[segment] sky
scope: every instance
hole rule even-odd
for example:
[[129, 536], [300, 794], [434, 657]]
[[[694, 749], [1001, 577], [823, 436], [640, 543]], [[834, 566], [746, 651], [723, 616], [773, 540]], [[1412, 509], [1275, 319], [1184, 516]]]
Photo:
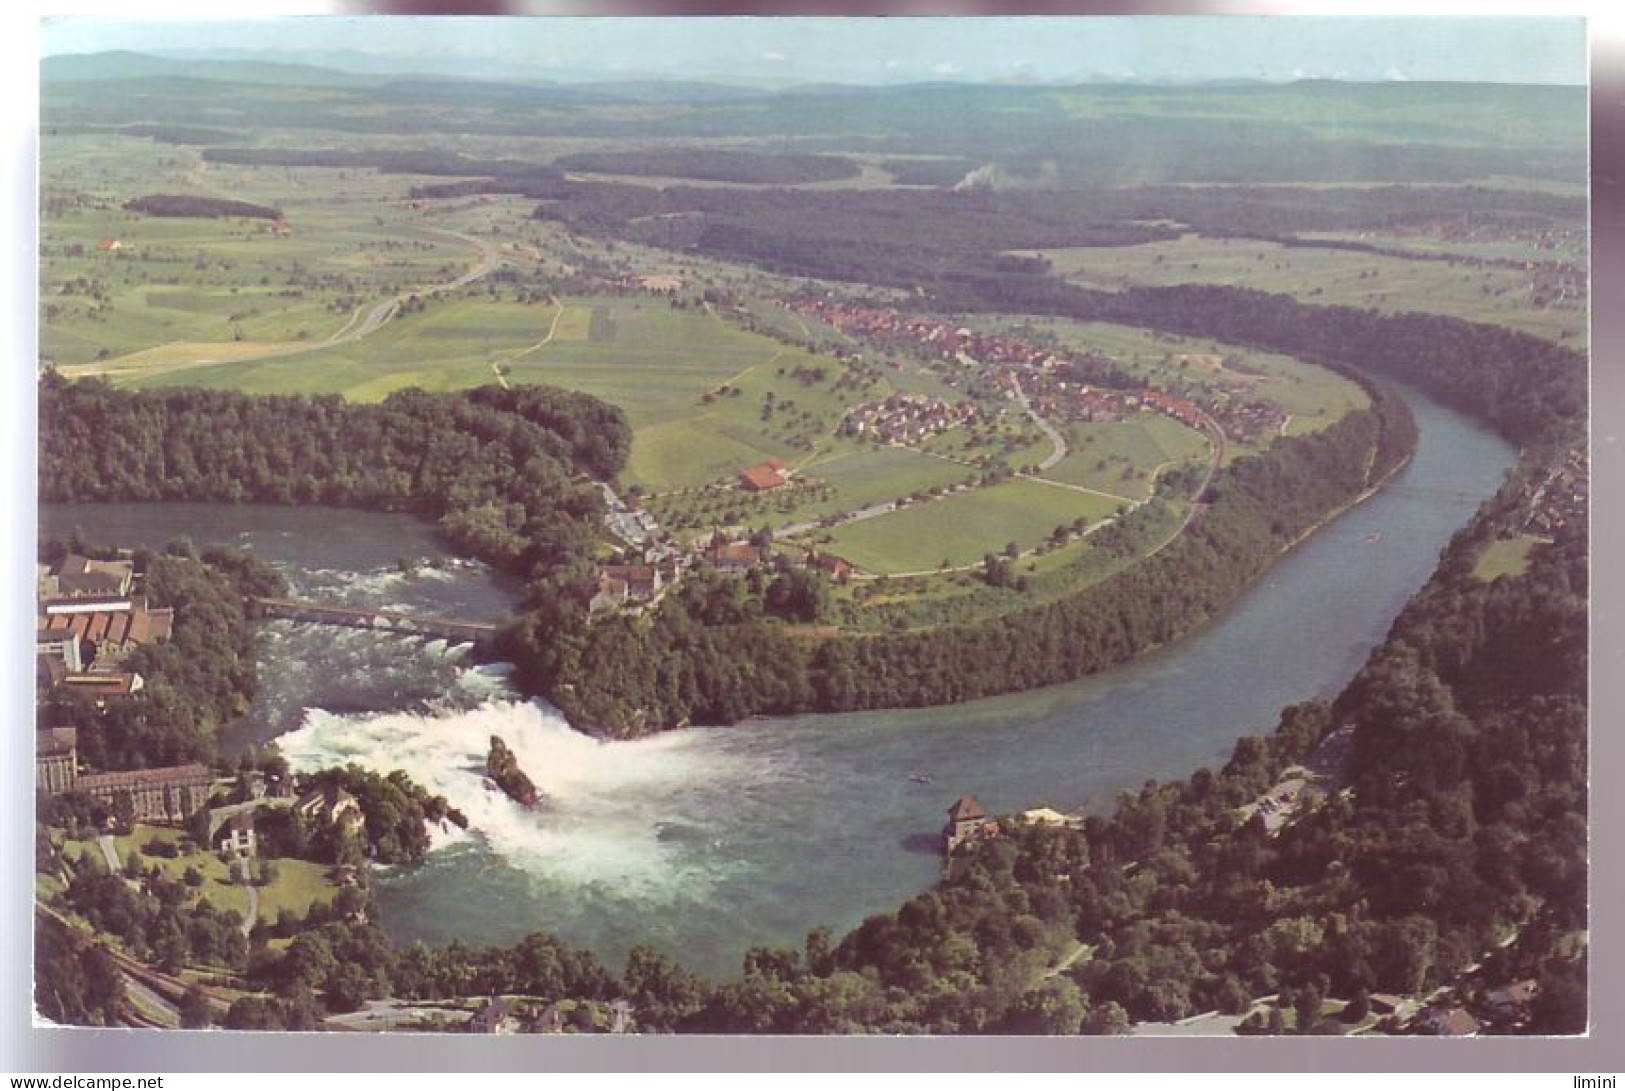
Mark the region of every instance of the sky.
[[45, 55], [123, 49], [139, 51], [252, 50], [314, 63], [365, 65], [427, 71], [476, 64], [492, 76], [568, 79], [655, 77], [775, 84], [830, 82], [878, 84], [942, 80], [973, 82], [1180, 81], [1263, 79], [1425, 80], [1580, 84], [1586, 81], [1586, 30], [1580, 18], [1332, 18], [1234, 16], [1175, 18], [666, 18], [424, 19], [311, 17], [200, 21], [54, 20], [41, 27]]

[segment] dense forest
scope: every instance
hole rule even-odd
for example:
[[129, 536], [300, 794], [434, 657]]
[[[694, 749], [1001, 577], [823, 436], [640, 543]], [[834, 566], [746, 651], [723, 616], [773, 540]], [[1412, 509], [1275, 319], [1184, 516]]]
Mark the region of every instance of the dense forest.
[[410, 174], [440, 176], [480, 175], [495, 178], [517, 177], [560, 178], [559, 172], [541, 164], [508, 159], [478, 159], [456, 152], [442, 152], [418, 149], [397, 151], [379, 149], [210, 147], [201, 153], [204, 161], [235, 165], [372, 169], [385, 174]]
[[[985, 164], [952, 186], [913, 190], [883, 189], [826, 191], [784, 188], [654, 187], [608, 182], [570, 182], [547, 176], [494, 175], [488, 183], [462, 182], [456, 192], [510, 192], [539, 198], [535, 216], [632, 241], [748, 262], [777, 273], [926, 290], [946, 303], [978, 285], [986, 303], [1014, 312], [1034, 310], [1063, 285], [1044, 275], [1014, 276], [1005, 256], [1011, 250], [1130, 245], [1178, 238], [1182, 233], [1281, 241], [1307, 231], [1385, 231], [1447, 219], [1514, 229], [1583, 223], [1584, 199], [1536, 193], [1513, 193], [1476, 186], [1435, 190], [1393, 186], [1337, 191], [1300, 187], [1213, 185], [1198, 188], [1150, 185], [1114, 188], [1062, 185]], [[420, 196], [450, 196], [454, 193], [426, 186]]]
[[189, 217], [206, 218], [237, 217], [282, 220], [283, 212], [277, 208], [233, 200], [192, 195], [171, 195], [155, 194], [132, 199], [124, 204], [126, 210], [162, 217]]

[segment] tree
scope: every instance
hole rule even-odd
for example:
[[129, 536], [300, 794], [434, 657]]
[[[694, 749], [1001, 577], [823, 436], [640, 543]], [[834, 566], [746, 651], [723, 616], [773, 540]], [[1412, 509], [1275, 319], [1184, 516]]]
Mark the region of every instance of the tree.
[[1086, 998], [1072, 980], [1063, 976], [1056, 976], [1045, 980], [1040, 986], [1025, 993], [1018, 1003], [1010, 1019], [1012, 1029], [1019, 1033], [1055, 1035], [1076, 1035], [1083, 1026], [1088, 1011]]
[[112, 811], [118, 830], [127, 833], [132, 829], [135, 813], [133, 797], [130, 791], [126, 789], [120, 789], [114, 792], [112, 806]]
[[1089, 1035], [1112, 1036], [1129, 1034], [1130, 1022], [1126, 1011], [1115, 1001], [1109, 1001], [1091, 1009], [1082, 1027], [1082, 1032]]
[[283, 1030], [284, 1026], [279, 1008], [275, 1002], [261, 997], [245, 996], [234, 1001], [228, 1010], [222, 1025], [227, 1029], [244, 1030]]
[[638, 944], [630, 951], [622, 980], [626, 997], [635, 1005], [640, 1025], [654, 1030], [671, 1031], [703, 1007], [708, 994], [707, 984], [694, 973], [672, 961], [646, 944]]
[[198, 984], [192, 984], [186, 991], [179, 1006], [181, 1026], [187, 1029], [204, 1029], [210, 1027], [213, 1023], [212, 1005], [206, 992]]
[[1353, 993], [1348, 1003], [1341, 1014], [1344, 1022], [1351, 1023], [1357, 1023], [1367, 1018], [1370, 1013], [1370, 1001], [1368, 992], [1363, 988], [1357, 988]]
[[1314, 985], [1308, 985], [1297, 992], [1293, 1007], [1296, 1015], [1296, 1025], [1300, 1034], [1313, 1033], [1319, 1018], [1323, 1002], [1320, 992]]

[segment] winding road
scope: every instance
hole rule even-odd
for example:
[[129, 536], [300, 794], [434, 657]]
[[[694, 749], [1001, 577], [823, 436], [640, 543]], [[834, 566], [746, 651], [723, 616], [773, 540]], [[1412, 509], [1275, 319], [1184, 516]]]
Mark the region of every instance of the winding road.
[[1069, 453], [1069, 448], [1063, 435], [1045, 418], [1040, 415], [1032, 406], [1018, 376], [1014, 382], [1014, 389], [1017, 399], [1028, 416], [1053, 444], [1054, 449], [1037, 467], [1039, 473], [1047, 472], [1064, 459]]

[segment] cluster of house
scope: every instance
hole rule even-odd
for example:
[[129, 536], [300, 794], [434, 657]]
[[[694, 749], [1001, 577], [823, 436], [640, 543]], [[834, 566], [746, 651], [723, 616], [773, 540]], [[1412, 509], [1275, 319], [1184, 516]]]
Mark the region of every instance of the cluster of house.
[[[498, 1035], [525, 1033], [563, 1033], [569, 1025], [562, 1004], [555, 1001], [541, 1006], [494, 995], [484, 1001], [462, 1026], [466, 1033]], [[608, 1032], [612, 1034], [629, 1033], [633, 1025], [634, 1005], [627, 999], [615, 999], [606, 1006], [611, 1020]]]
[[971, 422], [979, 415], [976, 406], [970, 402], [949, 403], [941, 399], [922, 395], [896, 393], [884, 399], [864, 403], [849, 409], [840, 426], [841, 433], [848, 436], [864, 436], [886, 443], [913, 443]]
[[130, 559], [94, 560], [71, 553], [53, 570], [41, 565], [38, 571], [39, 604], [36, 619], [36, 674], [42, 693], [61, 686], [105, 696], [127, 696], [142, 689], [143, 680], [138, 673], [121, 669], [126, 658], [140, 645], [169, 639], [174, 625], [174, 610], [150, 608], [145, 597], [136, 593], [134, 564]]
[[1551, 471], [1533, 495], [1525, 527], [1529, 533], [1551, 536], [1578, 520], [1582, 521], [1589, 507], [1589, 458], [1585, 449], [1573, 449], [1568, 452], [1562, 462]]
[[[1060, 376], [1057, 371], [1069, 358], [1019, 339], [953, 326], [936, 318], [906, 317], [894, 309], [822, 300], [800, 300], [783, 303], [793, 311], [825, 321], [843, 332], [880, 339], [907, 338], [930, 348], [945, 359], [970, 359], [991, 367], [988, 377], [996, 389], [1012, 397], [1025, 380], [1037, 412], [1054, 419], [1109, 422], [1118, 420], [1136, 408], [1160, 412], [1196, 429], [1204, 427], [1204, 409], [1191, 399], [1161, 389], [1128, 393], [1105, 392]], [[1284, 418], [1280, 408], [1266, 402], [1233, 402], [1220, 399], [1214, 403], [1236, 419], [1237, 427], [1261, 434], [1268, 427], [1279, 428]]]
[[1204, 424], [1204, 414], [1202, 408], [1188, 398], [1160, 390], [1146, 390], [1139, 394], [1139, 404], [1146, 408], [1160, 412], [1192, 428], [1201, 429]]
[[949, 360], [966, 354], [984, 363], [1017, 365], [1032, 368], [1050, 367], [1063, 359], [1052, 351], [1020, 340], [955, 326], [936, 318], [903, 316], [896, 309], [817, 299], [783, 302], [784, 306], [801, 315], [818, 319], [845, 333], [880, 340], [897, 339], [910, 340]]
[[1027, 388], [1030, 400], [1038, 414], [1052, 420], [1109, 423], [1119, 421], [1136, 407], [1138, 399], [1123, 393], [1103, 391], [1075, 381], [1062, 379], [1048, 372], [1031, 377]]
[[1275, 403], [1266, 400], [1231, 397], [1209, 399], [1206, 409], [1208, 413], [1231, 440], [1241, 443], [1252, 444], [1281, 432], [1288, 420], [1285, 410]]
[[1455, 1037], [1471, 1037], [1488, 1030], [1510, 1030], [1527, 1023], [1539, 991], [1537, 981], [1531, 978], [1497, 986], [1483, 991], [1474, 997], [1471, 1003], [1437, 1003], [1416, 1010], [1416, 1004], [1397, 997], [1372, 995], [1372, 1010], [1380, 1014], [1392, 1014], [1401, 1019], [1408, 1030], [1418, 1034]]
[[[695, 543], [692, 553], [686, 556], [669, 547], [659, 547], [659, 560], [640, 559], [630, 563], [601, 564], [597, 567], [595, 592], [589, 603], [589, 612], [594, 615], [617, 610], [641, 610], [657, 603], [692, 565], [700, 564], [724, 574], [740, 575], [763, 566], [771, 560], [767, 550], [735, 532], [720, 529]], [[825, 573], [838, 582], [847, 580], [856, 570], [848, 561], [834, 554], [811, 550], [801, 556], [799, 564]], [[791, 563], [784, 554], [775, 554], [779, 563]]]

